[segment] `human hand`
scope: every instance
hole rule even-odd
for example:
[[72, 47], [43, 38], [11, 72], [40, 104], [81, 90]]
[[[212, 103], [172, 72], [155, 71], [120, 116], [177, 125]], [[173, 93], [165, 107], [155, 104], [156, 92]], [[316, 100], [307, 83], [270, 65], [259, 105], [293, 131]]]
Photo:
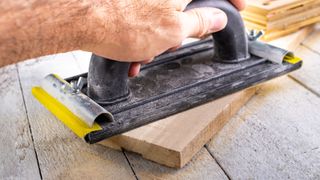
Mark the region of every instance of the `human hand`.
[[[91, 51], [98, 55], [119, 61], [132, 62], [131, 67], [129, 72], [129, 76], [135, 76], [139, 73], [141, 62], [145, 63], [150, 62], [153, 58], [169, 49], [179, 46], [187, 37], [194, 37], [198, 38], [208, 34], [222, 30], [225, 26], [227, 22], [227, 18], [224, 12], [218, 9], [212, 8], [204, 8], [194, 9], [184, 12], [185, 8], [192, 0], [168, 0], [164, 2], [155, 0], [142, 0], [138, 1], [130, 0], [112, 0], [107, 2], [103, 0], [100, 1], [94, 1], [95, 4], [92, 9], [92, 14], [89, 18], [92, 23], [90, 36], [94, 35], [90, 44], [86, 44], [85, 50]], [[232, 0], [235, 6], [242, 10], [244, 5], [243, 0]]]
[[[146, 64], [152, 61], [152, 59], [149, 60], [141, 62], [135, 62], [131, 63], [131, 64], [128, 75], [131, 77], [137, 76], [139, 74], [141, 66], [141, 64]], [[245, 0], [230, 0], [234, 5], [235, 6], [240, 10], [243, 10], [245, 8], [246, 4], [245, 5]], [[172, 49], [176, 49], [178, 48], [174, 48]]]
[[152, 0], [141, 0], [137, 1], [133, 0], [112, 0], [108, 1], [102, 0], [99, 1], [91, 0], [93, 4], [92, 11], [89, 18], [91, 23], [88, 36], [91, 36], [92, 41], [84, 46], [84, 50], [91, 51], [96, 54], [114, 60], [129, 62], [139, 62], [149, 60], [156, 56], [173, 47], [179, 46], [183, 40], [189, 37], [201, 37], [209, 33], [219, 31], [225, 27], [227, 20], [225, 13], [220, 10], [213, 8], [201, 8], [183, 12], [185, 8], [192, 0], [168, 0], [164, 1]]

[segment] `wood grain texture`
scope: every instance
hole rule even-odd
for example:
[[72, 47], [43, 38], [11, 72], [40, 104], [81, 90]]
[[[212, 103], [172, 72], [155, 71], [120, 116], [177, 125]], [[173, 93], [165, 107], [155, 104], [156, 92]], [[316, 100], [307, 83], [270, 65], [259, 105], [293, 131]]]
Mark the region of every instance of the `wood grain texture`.
[[303, 46], [302, 46], [296, 51], [296, 55], [304, 60], [304, 63], [301, 69], [291, 74], [291, 77], [304, 86], [320, 96], [320, 53], [315, 52]]
[[320, 24], [319, 24], [314, 27], [314, 30], [309, 37], [305, 40], [296, 52], [296, 55], [304, 60], [304, 64], [302, 68], [298, 71], [291, 74], [291, 77], [301, 84], [302, 85], [315, 93], [320, 96], [320, 85], [319, 87], [320, 81], [320, 42], [319, 44], [320, 36]]
[[320, 21], [320, 10], [320, 2], [316, 0], [304, 0], [300, 1], [296, 0], [258, 0], [260, 1], [252, 0], [248, 0], [248, 6], [242, 14], [246, 24], [247, 28], [261, 30], [265, 32], [263, 39], [269, 41], [293, 32], [295, 32], [306, 26], [314, 24]]
[[[301, 1], [294, 7], [290, 6], [292, 7], [284, 6], [287, 8], [274, 12], [273, 12], [266, 10], [257, 10], [257, 7], [254, 6], [254, 4], [252, 8], [252, 1], [248, 1], [249, 5], [248, 5], [246, 10], [240, 13], [243, 14], [245, 18], [250, 18], [254, 21], [261, 24], [266, 25], [268, 21], [274, 21], [279, 20], [283, 18], [290, 17], [291, 15], [295, 15], [302, 12], [306, 12], [311, 9], [317, 7], [319, 7], [320, 2], [315, 0], [314, 0], [306, 2], [307, 1]], [[283, 2], [287, 3], [285, 2], [287, 1], [282, 1]]]
[[319, 44], [320, 36], [320, 23], [318, 23], [315, 27], [315, 29], [311, 35], [307, 38], [306, 39], [303, 43], [303, 45], [307, 47], [313, 51], [318, 52], [316, 53], [320, 53], [320, 42]]
[[193, 160], [184, 167], [178, 170], [171, 168], [165, 167], [147, 160], [143, 159], [136, 154], [132, 153], [126, 153], [130, 162], [136, 173], [138, 179], [144, 180], [155, 179], [167, 180], [176, 179], [174, 180], [181, 179], [185, 180], [192, 179], [215, 179], [224, 180], [228, 179], [227, 177], [208, 152], [204, 147], [197, 154]]
[[246, 11], [242, 12], [242, 15], [245, 20], [248, 21], [261, 25], [266, 31], [283, 30], [287, 28], [294, 27], [298, 28], [303, 25], [298, 24], [302, 22], [306, 22], [311, 23], [307, 21], [309, 20], [320, 15], [320, 1], [316, 6], [304, 7], [301, 9], [298, 8], [294, 9], [296, 12], [285, 11], [285, 13], [282, 13], [282, 17], [277, 19], [271, 20], [270, 20], [269, 16], [274, 17], [274, 15], [264, 15], [258, 14], [248, 11]]
[[172, 167], [183, 167], [204, 145], [208, 140], [214, 136], [237, 111], [255, 92], [255, 88], [225, 97], [187, 111], [182, 112], [164, 119], [112, 138], [100, 143], [107, 146], [111, 144], [111, 147], [117, 146], [141, 154], [144, 158]]
[[320, 179], [320, 142], [319, 138], [320, 134], [320, 113], [319, 109], [320, 103], [320, 99], [312, 93], [287, 77], [283, 77], [269, 83], [262, 88], [254, 98], [245, 106], [241, 110], [208, 145], [210, 151], [227, 173], [233, 179]]
[[0, 108], [0, 125], [1, 129], [0, 134], [0, 179], [40, 179], [40, 176], [33, 144], [28, 124], [28, 121], [22, 97], [17, 71], [15, 65], [11, 65], [0, 69], [0, 95], [1, 99]]
[[107, 179], [112, 177], [114, 179], [134, 179], [134, 175], [123, 153], [102, 147], [98, 145], [89, 145], [77, 137], [66, 127], [41, 105], [31, 94], [31, 87], [39, 84], [41, 79], [46, 75], [50, 73], [54, 73], [58, 74], [62, 77], [67, 77], [80, 73], [79, 67], [75, 61], [71, 52], [66, 54], [61, 54], [45, 57], [39, 60], [29, 61], [22, 63], [18, 65], [20, 77], [31, 127], [37, 152], [42, 175], [44, 179], [79, 179], [83, 178], [88, 179], [94, 177], [94, 179]]
[[268, 42], [268, 43], [277, 47], [280, 47], [290, 51], [295, 52], [302, 42], [304, 42], [306, 38], [308, 38], [315, 30], [316, 32], [316, 27], [315, 25], [311, 25], [311, 26], [306, 27], [297, 32], [291, 34], [275, 40]]
[[271, 12], [275, 14], [281, 12], [288, 10], [291, 10], [305, 4], [318, 2], [316, 1], [318, 0], [247, 0], [248, 8], [250, 8], [254, 9], [258, 12]]

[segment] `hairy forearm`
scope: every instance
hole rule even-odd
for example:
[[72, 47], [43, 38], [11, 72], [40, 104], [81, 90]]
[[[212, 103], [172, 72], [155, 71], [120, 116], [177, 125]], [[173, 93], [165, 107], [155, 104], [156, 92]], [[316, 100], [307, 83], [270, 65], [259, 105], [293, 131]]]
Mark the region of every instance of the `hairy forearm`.
[[0, 67], [9, 64], [22, 60], [50, 54], [69, 51], [78, 49], [90, 40], [88, 29], [89, 27], [88, 18], [90, 11], [90, 6], [80, 0], [32, 0], [28, 1], [22, 0], [2, 0], [0, 3]]

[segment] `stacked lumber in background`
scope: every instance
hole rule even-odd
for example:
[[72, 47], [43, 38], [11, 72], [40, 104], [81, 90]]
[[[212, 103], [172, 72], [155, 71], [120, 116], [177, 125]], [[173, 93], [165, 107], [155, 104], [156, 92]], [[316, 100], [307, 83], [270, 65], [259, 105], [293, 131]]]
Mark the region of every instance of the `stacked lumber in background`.
[[279, 37], [292, 33], [304, 27], [317, 22], [320, 22], [320, 0], [247, 0], [247, 8], [242, 13], [246, 25], [248, 29], [253, 29], [262, 30], [266, 33], [262, 40], [272, 40]]

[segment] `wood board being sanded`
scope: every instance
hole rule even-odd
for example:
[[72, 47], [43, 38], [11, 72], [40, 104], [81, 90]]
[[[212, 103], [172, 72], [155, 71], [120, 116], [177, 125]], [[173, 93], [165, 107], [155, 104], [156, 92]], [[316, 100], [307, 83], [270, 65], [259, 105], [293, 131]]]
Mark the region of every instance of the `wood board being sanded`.
[[316, 0], [248, 0], [247, 2], [248, 6], [242, 13], [246, 25], [249, 29], [253, 29], [262, 30], [265, 32], [264, 40], [268, 41], [285, 35], [296, 31], [304, 27], [317, 22], [320, 22], [320, 1]]
[[[255, 94], [257, 87], [255, 87], [227, 96], [203, 105], [150, 124], [117, 136], [107, 140], [100, 142], [100, 144], [119, 150], [123, 149], [141, 154], [146, 159], [171, 167], [180, 168], [187, 164], [198, 151], [211, 139], [248, 100]], [[273, 44], [289, 50], [294, 50], [308, 34], [310, 34], [314, 27], [307, 27], [295, 33], [272, 42]]]

